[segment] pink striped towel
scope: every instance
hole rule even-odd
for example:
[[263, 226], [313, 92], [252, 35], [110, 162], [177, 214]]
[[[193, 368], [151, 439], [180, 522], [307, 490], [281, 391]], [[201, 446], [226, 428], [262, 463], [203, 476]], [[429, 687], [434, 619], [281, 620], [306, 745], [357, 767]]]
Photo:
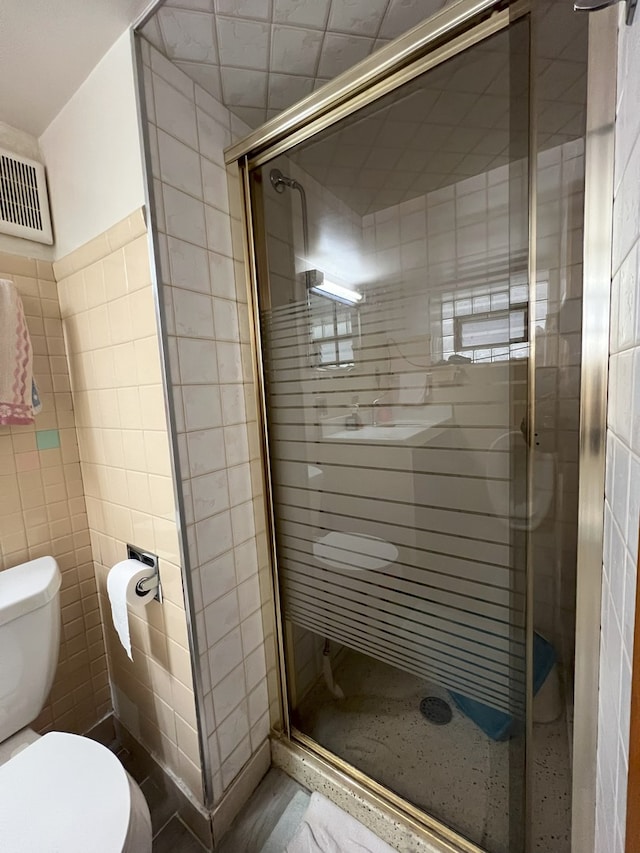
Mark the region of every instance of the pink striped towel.
[[34, 413], [32, 363], [32, 348], [21, 298], [13, 282], [8, 280], [0, 279], [0, 424], [9, 425], [30, 424], [34, 422]]

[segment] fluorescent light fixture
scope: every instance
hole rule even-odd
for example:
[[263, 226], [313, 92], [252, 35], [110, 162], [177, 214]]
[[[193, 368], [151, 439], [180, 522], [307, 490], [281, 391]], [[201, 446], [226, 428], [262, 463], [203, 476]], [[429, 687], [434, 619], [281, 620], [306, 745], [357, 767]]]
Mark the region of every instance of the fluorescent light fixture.
[[307, 274], [310, 292], [326, 297], [347, 305], [354, 305], [359, 303], [362, 299], [363, 295], [356, 291], [338, 284], [330, 280], [325, 278], [323, 273], [318, 270], [309, 270]]

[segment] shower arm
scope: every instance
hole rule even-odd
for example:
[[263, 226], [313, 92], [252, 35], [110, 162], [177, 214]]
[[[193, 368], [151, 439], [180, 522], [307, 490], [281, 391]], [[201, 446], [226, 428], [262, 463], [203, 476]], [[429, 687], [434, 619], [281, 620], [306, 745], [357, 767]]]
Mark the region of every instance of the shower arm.
[[303, 241], [303, 246], [305, 254], [305, 259], [308, 260], [309, 252], [308, 213], [306, 193], [303, 186], [296, 180], [285, 175], [278, 169], [272, 169], [270, 173], [270, 181], [273, 187], [278, 193], [282, 194], [287, 187], [296, 191], [300, 194], [301, 202]]

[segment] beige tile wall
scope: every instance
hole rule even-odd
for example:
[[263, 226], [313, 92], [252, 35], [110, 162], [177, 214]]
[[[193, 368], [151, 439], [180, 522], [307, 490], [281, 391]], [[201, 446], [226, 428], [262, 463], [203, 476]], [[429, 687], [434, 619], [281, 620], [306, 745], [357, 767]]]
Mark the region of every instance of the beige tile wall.
[[[51, 263], [0, 253], [0, 278], [13, 280], [21, 294], [34, 352], [34, 371], [44, 407], [32, 426], [0, 426], [0, 570], [49, 554], [57, 558], [62, 574], [62, 626], [59, 664], [49, 701], [33, 726], [40, 732], [53, 729], [84, 733], [111, 708], [105, 650], [92, 559], [74, 416], [56, 285]], [[46, 430], [59, 430], [59, 447], [39, 450], [37, 433]]]
[[[71, 370], [71, 383], [76, 412], [81, 466], [85, 485], [87, 509], [116, 715], [133, 734], [202, 801], [202, 784], [190, 655], [182, 582], [180, 553], [154, 298], [150, 273], [146, 227], [142, 210], [138, 210], [124, 221], [54, 265], [59, 288], [65, 338]], [[126, 557], [127, 542], [158, 555], [165, 599], [162, 605], [154, 601], [130, 616], [134, 662], [128, 659], [113, 628], [105, 584], [109, 568]]]

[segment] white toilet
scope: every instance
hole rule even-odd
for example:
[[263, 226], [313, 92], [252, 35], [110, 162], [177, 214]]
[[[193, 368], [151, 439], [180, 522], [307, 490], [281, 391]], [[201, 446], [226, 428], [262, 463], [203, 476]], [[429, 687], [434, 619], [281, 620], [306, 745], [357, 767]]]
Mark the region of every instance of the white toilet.
[[50, 690], [58, 660], [60, 627], [60, 573], [54, 557], [44, 557], [0, 572], [0, 847], [4, 853], [58, 853], [151, 853], [152, 835], [149, 811], [141, 790], [109, 749], [85, 737], [53, 731], [41, 737], [26, 726], [40, 713]]

